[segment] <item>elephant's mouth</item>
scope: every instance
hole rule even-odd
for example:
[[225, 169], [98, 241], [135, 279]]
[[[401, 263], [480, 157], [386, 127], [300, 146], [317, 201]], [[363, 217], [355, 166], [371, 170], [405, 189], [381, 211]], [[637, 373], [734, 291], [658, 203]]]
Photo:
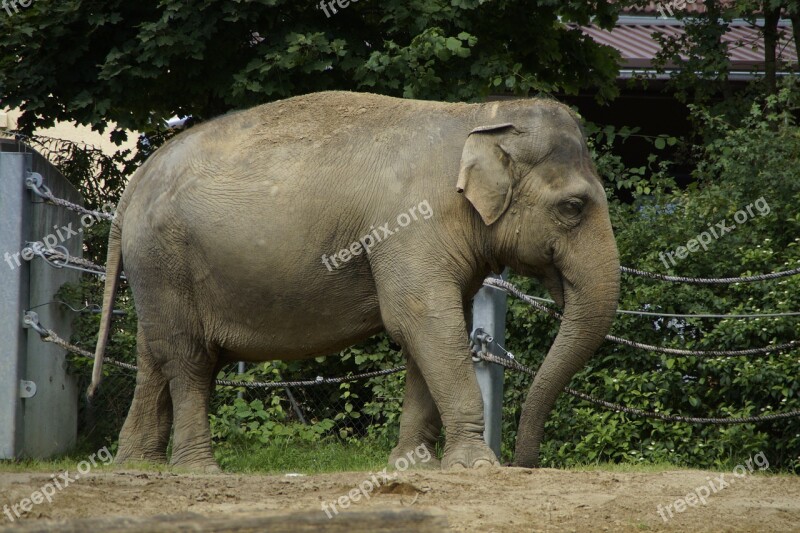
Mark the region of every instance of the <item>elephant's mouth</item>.
[[557, 305], [559, 307], [563, 309], [565, 304], [564, 291], [564, 280], [560, 272], [554, 267], [548, 267], [544, 275], [540, 276], [540, 280]]

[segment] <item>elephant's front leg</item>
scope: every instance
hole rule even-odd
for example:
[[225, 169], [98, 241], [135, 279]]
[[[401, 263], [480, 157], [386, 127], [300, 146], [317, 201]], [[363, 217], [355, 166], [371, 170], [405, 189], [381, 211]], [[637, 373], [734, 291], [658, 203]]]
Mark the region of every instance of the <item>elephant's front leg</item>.
[[[406, 353], [407, 365], [405, 393], [400, 421], [399, 442], [390, 455], [389, 466], [396, 466], [398, 459], [405, 458], [409, 464], [422, 468], [440, 468], [441, 464], [435, 453], [435, 446], [441, 431], [442, 423], [438, 410], [420, 370], [414, 359], [413, 354]], [[430, 457], [426, 462], [420, 462], [419, 458]], [[415, 459], [414, 464], [408, 461], [411, 456]]]
[[455, 286], [431, 287], [430, 282], [411, 288], [407, 277], [402, 284], [388, 284], [391, 289], [379, 294], [381, 310], [387, 330], [401, 345], [413, 355], [439, 412], [445, 429], [446, 441], [442, 465], [444, 469], [455, 467], [471, 468], [499, 464], [494, 453], [484, 442], [483, 402], [471, 360], [461, 295]]

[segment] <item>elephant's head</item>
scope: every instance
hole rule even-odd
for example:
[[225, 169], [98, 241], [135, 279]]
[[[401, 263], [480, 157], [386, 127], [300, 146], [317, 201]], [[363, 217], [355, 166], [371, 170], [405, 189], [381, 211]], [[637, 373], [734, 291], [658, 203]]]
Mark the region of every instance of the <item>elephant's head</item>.
[[592, 161], [577, 117], [564, 105], [546, 101], [518, 101], [500, 105], [499, 118], [472, 130], [464, 145], [457, 188], [471, 203], [485, 226], [493, 266], [508, 265], [516, 271], [540, 279], [564, 313], [560, 330], [529, 391], [520, 420], [515, 457], [515, 465], [537, 466], [544, 425], [559, 393], [585, 364], [601, 343], [614, 318], [619, 292], [619, 260], [603, 186]]

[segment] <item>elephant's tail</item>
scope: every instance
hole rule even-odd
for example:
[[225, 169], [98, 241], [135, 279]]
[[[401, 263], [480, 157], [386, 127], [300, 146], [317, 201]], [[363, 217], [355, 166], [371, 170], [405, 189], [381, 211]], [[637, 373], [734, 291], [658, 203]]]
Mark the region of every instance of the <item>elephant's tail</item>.
[[110, 231], [107, 255], [105, 284], [101, 318], [96, 347], [91, 383], [87, 391], [87, 395], [89, 399], [93, 397], [99, 387], [102, 377], [102, 371], [104, 356], [113, 315], [113, 307], [120, 274], [122, 270], [121, 239], [122, 208], [118, 206]]

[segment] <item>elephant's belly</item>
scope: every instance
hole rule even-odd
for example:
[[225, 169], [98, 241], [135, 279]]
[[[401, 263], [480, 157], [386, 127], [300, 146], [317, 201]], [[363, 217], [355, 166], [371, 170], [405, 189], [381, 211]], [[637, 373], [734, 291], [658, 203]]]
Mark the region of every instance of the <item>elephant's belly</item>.
[[222, 355], [229, 359], [251, 361], [300, 359], [331, 354], [365, 339], [383, 329], [376, 295], [364, 295], [358, 298], [343, 298], [341, 294], [319, 298], [306, 293], [301, 294], [260, 299], [260, 306], [244, 297], [225, 311], [218, 306], [210, 322], [214, 324], [213, 342], [220, 347]]

